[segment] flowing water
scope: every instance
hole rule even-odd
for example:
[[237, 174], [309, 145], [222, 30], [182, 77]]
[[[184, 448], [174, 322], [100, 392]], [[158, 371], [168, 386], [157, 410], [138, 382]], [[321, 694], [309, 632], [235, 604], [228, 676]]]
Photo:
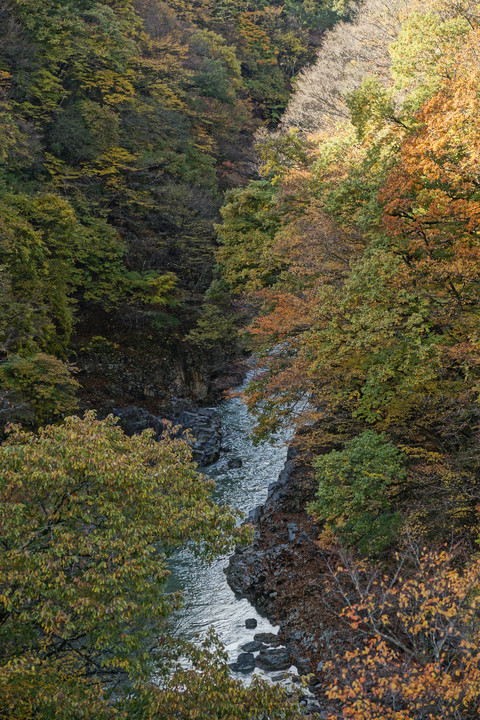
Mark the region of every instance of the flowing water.
[[[236, 661], [241, 645], [253, 639], [253, 635], [258, 632], [275, 632], [279, 629], [273, 626], [267, 618], [261, 616], [246, 599], [238, 599], [227, 584], [224, 572], [229, 557], [224, 557], [207, 566], [198, 560], [187, 550], [174, 555], [169, 564], [171, 575], [169, 581], [169, 591], [182, 590], [184, 595], [184, 604], [172, 619], [175, 633], [191, 639], [204, 637], [212, 625], [227, 649], [230, 661]], [[252, 420], [241, 401], [237, 398], [224, 401], [219, 407], [223, 431], [223, 445], [231, 451], [223, 453], [218, 462], [207, 469], [206, 473], [216, 481], [215, 499], [218, 504], [228, 504], [239, 509], [245, 514], [266, 500], [269, 485], [276, 481], [286, 459], [288, 438], [286, 433], [277, 437], [273, 445], [254, 446], [249, 436], [252, 426]], [[258, 624], [255, 630], [247, 630], [244, 622], [249, 618], [255, 618]], [[229, 469], [228, 461], [239, 458], [242, 462], [242, 468]]]

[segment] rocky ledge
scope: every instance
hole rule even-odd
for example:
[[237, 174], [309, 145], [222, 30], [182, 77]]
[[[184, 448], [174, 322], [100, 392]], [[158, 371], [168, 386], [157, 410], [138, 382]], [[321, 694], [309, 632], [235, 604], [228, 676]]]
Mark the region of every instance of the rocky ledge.
[[177, 407], [173, 406], [172, 410], [159, 416], [155, 415], [140, 407], [114, 408], [111, 413], [119, 418], [119, 423], [125, 433], [131, 436], [149, 428], [153, 429], [158, 438], [165, 428], [163, 421], [164, 418], [170, 421], [176, 426], [181, 426], [182, 431], [189, 430], [194, 440], [193, 444], [194, 458], [201, 467], [205, 467], [217, 461], [220, 455], [222, 444], [222, 432], [219, 414], [216, 408], [198, 408], [191, 406], [187, 408], [177, 405]]

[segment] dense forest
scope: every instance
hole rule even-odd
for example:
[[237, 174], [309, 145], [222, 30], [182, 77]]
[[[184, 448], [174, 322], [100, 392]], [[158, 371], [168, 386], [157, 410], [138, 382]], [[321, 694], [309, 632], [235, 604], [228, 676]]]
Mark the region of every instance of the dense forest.
[[[204, 375], [235, 353], [238, 320], [226, 288], [216, 269], [214, 228], [226, 189], [246, 184], [257, 173], [251, 140], [259, 127], [275, 127], [287, 104], [295, 74], [314, 59], [323, 31], [348, 12], [340, 5], [294, 0], [288, 2], [237, 0], [5, 0], [0, 3], [0, 418], [0, 652], [0, 717], [7, 719], [154, 718], [298, 717], [281, 692], [261, 683], [248, 688], [231, 680], [225, 657], [213, 635], [201, 649], [171, 638], [165, 620], [181, 597], [165, 593], [166, 555], [187, 544], [207, 559], [250, 537], [248, 531], [236, 529], [237, 513], [210, 500], [211, 483], [196, 471], [189, 441], [175, 435], [126, 437], [111, 418], [69, 417], [74, 411], [151, 396], [157, 405], [168, 398], [173, 366], [191, 358]], [[154, 379], [148, 392], [131, 390], [142, 370]], [[192, 392], [182, 376], [172, 392]], [[108, 369], [120, 386], [109, 385]], [[189, 657], [189, 669], [176, 661]]]
[[[103, 376], [111, 362], [149, 366], [149, 373], [161, 375], [153, 394], [165, 393], [171, 377], [159, 370], [159, 346], [164, 354], [164, 364], [174, 364], [179, 355], [194, 357], [200, 367], [203, 356], [224, 358], [235, 343], [235, 318], [221, 282], [215, 275], [215, 225], [225, 189], [246, 183], [255, 171], [251, 134], [262, 125], [275, 125], [287, 103], [292, 77], [307, 63], [312, 62], [324, 28], [342, 13], [320, 3], [226, 0], [220, 3], [149, 0], [113, 2], [38, 0], [12, 0], [0, 6], [1, 159], [0, 196], [2, 220], [0, 253], [1, 293], [0, 345], [3, 355], [0, 378], [10, 395], [3, 399], [2, 416], [35, 425], [75, 409], [78, 385], [71, 366], [81, 369], [80, 381], [90, 408], [115, 392]], [[128, 394], [124, 385], [117, 394]]]
[[[302, 715], [279, 688], [255, 681], [249, 688], [231, 679], [225, 655], [213, 633], [200, 649], [170, 636], [166, 619], [182, 598], [165, 592], [166, 556], [186, 544], [207, 559], [251, 540], [250, 526], [238, 527], [238, 513], [211, 501], [211, 486], [193, 464], [190, 442], [167, 429], [158, 441], [151, 432], [128, 438], [111, 417], [71, 416], [78, 409], [105, 407], [110, 399], [163, 401], [178, 361], [214, 371], [245, 347], [259, 358], [257, 374], [245, 393], [248, 406], [257, 419], [256, 436], [262, 443], [281, 425], [296, 426], [302, 456], [314, 472], [314, 487], [305, 510], [318, 524], [318, 548], [328, 558], [329, 576], [318, 580], [346, 630], [346, 651], [324, 659], [320, 675], [322, 701], [329, 720], [477, 720], [480, 701], [480, 453], [480, 241], [480, 10], [472, 0], [369, 0], [356, 4], [301, 0], [6, 0], [0, 4], [0, 380], [0, 650], [0, 718], [7, 720], [174, 720], [295, 720]], [[148, 391], [132, 389], [127, 370], [133, 362], [156, 380]]]
[[232, 192], [222, 214], [220, 262], [232, 290], [250, 295], [260, 312], [247, 331], [253, 348], [262, 356], [261, 369], [248, 392], [248, 402], [258, 415], [257, 436], [266, 437], [279, 423], [298, 423], [315, 469], [316, 493], [307, 509], [320, 522], [320, 546], [325, 549], [354, 643], [352, 650], [326, 664], [331, 717], [372, 719], [477, 718], [480, 699], [479, 553], [479, 360], [479, 138], [479, 13], [475, 2], [366, 0], [352, 23], [341, 23], [327, 35], [316, 65], [303, 72], [279, 132], [270, 134], [258, 149], [263, 159], [262, 178]]

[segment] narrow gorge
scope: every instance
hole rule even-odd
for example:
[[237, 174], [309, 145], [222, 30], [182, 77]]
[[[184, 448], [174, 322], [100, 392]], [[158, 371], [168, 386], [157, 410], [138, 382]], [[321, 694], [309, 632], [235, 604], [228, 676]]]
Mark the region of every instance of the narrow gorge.
[[478, 720], [480, 686], [480, 12], [476, 0], [0, 0], [0, 720], [301, 720], [307, 715], [328, 720]]

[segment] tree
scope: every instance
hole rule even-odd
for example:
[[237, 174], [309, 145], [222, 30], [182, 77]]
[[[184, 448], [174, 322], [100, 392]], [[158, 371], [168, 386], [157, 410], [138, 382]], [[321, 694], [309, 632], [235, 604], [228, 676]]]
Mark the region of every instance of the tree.
[[393, 542], [402, 522], [401, 514], [395, 508], [394, 498], [406, 477], [404, 463], [406, 458], [402, 452], [389, 443], [386, 436], [368, 430], [346, 444], [344, 451], [332, 451], [325, 455], [317, 457], [314, 463], [318, 485], [315, 501], [308, 506], [308, 511], [325, 522], [325, 530], [340, 537], [345, 544], [355, 546], [363, 553], [373, 553], [383, 549]]
[[[30, 425], [37, 426], [60, 419], [77, 409], [75, 395], [78, 388], [78, 383], [73, 376], [75, 369], [56, 358], [42, 352], [26, 358], [16, 355], [9, 355], [4, 361], [0, 362], [0, 386], [5, 393], [5, 398], [12, 407], [13, 413], [18, 412], [17, 404], [24, 405], [20, 418], [25, 411]], [[1, 420], [0, 427], [2, 433], [7, 422]], [[26, 421], [25, 415], [22, 421]]]
[[[473, 499], [477, 491], [479, 346], [478, 341], [478, 45], [477, 12], [469, 2], [459, 5], [434, 1], [421, 8], [415, 3], [365, 3], [349, 32], [370, 51], [381, 34], [380, 49], [388, 62], [369, 79], [359, 61], [353, 65], [359, 87], [342, 95], [351, 123], [303, 142], [301, 134], [279, 133], [264, 143], [265, 171], [272, 198], [265, 210], [275, 209], [276, 225], [255, 236], [256, 275], [275, 257], [279, 270], [261, 289], [261, 312], [248, 329], [254, 350], [262, 356], [261, 369], [247, 392], [251, 409], [258, 413], [258, 434], [264, 437], [281, 422], [308, 423], [310, 443], [336, 450], [360, 435], [366, 427], [378, 433], [387, 432], [394, 445], [402, 445], [409, 456], [408, 481], [397, 486], [396, 508], [431, 537], [444, 537], [451, 531], [472, 539], [478, 512]], [[234, 241], [230, 256], [224, 254], [227, 273], [237, 268]], [[235, 218], [237, 228], [247, 225], [239, 206]], [[375, 22], [390, 12], [392, 22], [383, 26]], [[330, 82], [320, 56], [317, 72]], [[384, 36], [389, 33], [398, 40], [389, 49]], [[318, 86], [313, 82], [305, 86], [307, 93]]]
[[359, 640], [359, 647], [326, 664], [324, 670], [329, 680], [326, 696], [331, 702], [329, 718], [345, 720], [361, 717], [365, 720], [441, 720], [476, 720], [480, 698], [480, 627], [478, 611], [479, 605], [480, 561], [475, 557], [462, 566], [457, 553], [446, 550], [421, 551], [414, 546], [396, 558], [398, 566], [384, 576], [377, 570], [348, 561], [335, 570], [335, 585], [345, 604], [343, 616]]
[[423, 104], [416, 118], [417, 126], [404, 139], [401, 149], [400, 162], [392, 170], [381, 193], [381, 198], [385, 204], [384, 224], [398, 253], [406, 259], [422, 282], [429, 285], [447, 325], [456, 316], [464, 315], [463, 321], [457, 320], [457, 329], [466, 343], [470, 341], [470, 310], [479, 305], [477, 282], [480, 252], [478, 242], [479, 207], [477, 161], [480, 145], [477, 87], [479, 81], [478, 62], [480, 51], [480, 31], [472, 30], [464, 40], [464, 47], [443, 59], [442, 66], [445, 76], [437, 92]]
[[[8, 297], [0, 299], [6, 315], [0, 319], [0, 346], [25, 357], [41, 351], [61, 359], [86, 356], [90, 320], [95, 317], [95, 333], [107, 337], [120, 361], [125, 361], [140, 344], [153, 365], [158, 344], [168, 348], [170, 362], [181, 352], [197, 353], [197, 338], [205, 337], [205, 309], [214, 326], [223, 308], [203, 299], [215, 275], [215, 224], [225, 191], [246, 183], [253, 173], [252, 135], [265, 120], [276, 123], [287, 101], [292, 73], [312, 59], [319, 28], [335, 19], [298, 0], [285, 7], [272, 0], [227, 0], [223, 2], [172, 0], [8, 0], [0, 9], [0, 154], [0, 273]], [[154, 342], [142, 343], [140, 331]]]
[[0, 450], [0, 717], [16, 718], [87, 717], [115, 717], [134, 689], [146, 684], [156, 668], [168, 673], [169, 662], [178, 652], [166, 634], [164, 620], [180, 598], [163, 593], [166, 576], [165, 554], [181, 544], [192, 544], [207, 557], [230, 549], [232, 544], [248, 537], [248, 529], [236, 529], [236, 514], [229, 508], [218, 508], [210, 498], [211, 483], [199, 475], [191, 461], [191, 449], [185, 440], [171, 437], [167, 429], [159, 443], [148, 432], [128, 439], [111, 418], [99, 422], [91, 412], [82, 419], [70, 416], [63, 425], [45, 427], [37, 436], [14, 427]]
[[377, 74], [387, 83], [390, 68], [389, 45], [397, 37], [401, 24], [402, 13], [405, 3], [401, 0], [366, 0], [354, 8], [352, 22], [346, 21], [340, 22], [327, 33], [315, 64], [302, 70], [294, 92], [281, 123], [286, 128], [297, 128], [306, 133], [332, 130], [336, 125], [349, 119], [349, 112], [345, 102], [348, 95], [359, 87], [366, 76]]
[[179, 667], [163, 687], [149, 688], [149, 692], [141, 694], [129, 709], [130, 713], [140, 713], [140, 717], [149, 720], [169, 720], [173, 717], [183, 720], [256, 720], [261, 717], [267, 720], [303, 720], [302, 711], [295, 703], [289, 700], [278, 686], [261, 681], [255, 676], [248, 688], [243, 682], [231, 678], [225, 652], [221, 650], [214, 634], [210, 634], [202, 647], [191, 652], [192, 669], [187, 669]]
[[223, 224], [219, 227], [219, 240], [222, 246], [218, 254], [219, 262], [226, 280], [234, 291], [245, 290], [258, 290], [264, 286], [273, 284], [281, 268], [281, 261], [272, 250], [272, 240], [279, 225], [279, 217], [275, 210], [275, 194], [269, 183], [261, 180], [250, 184], [247, 189], [232, 190], [222, 211]]

